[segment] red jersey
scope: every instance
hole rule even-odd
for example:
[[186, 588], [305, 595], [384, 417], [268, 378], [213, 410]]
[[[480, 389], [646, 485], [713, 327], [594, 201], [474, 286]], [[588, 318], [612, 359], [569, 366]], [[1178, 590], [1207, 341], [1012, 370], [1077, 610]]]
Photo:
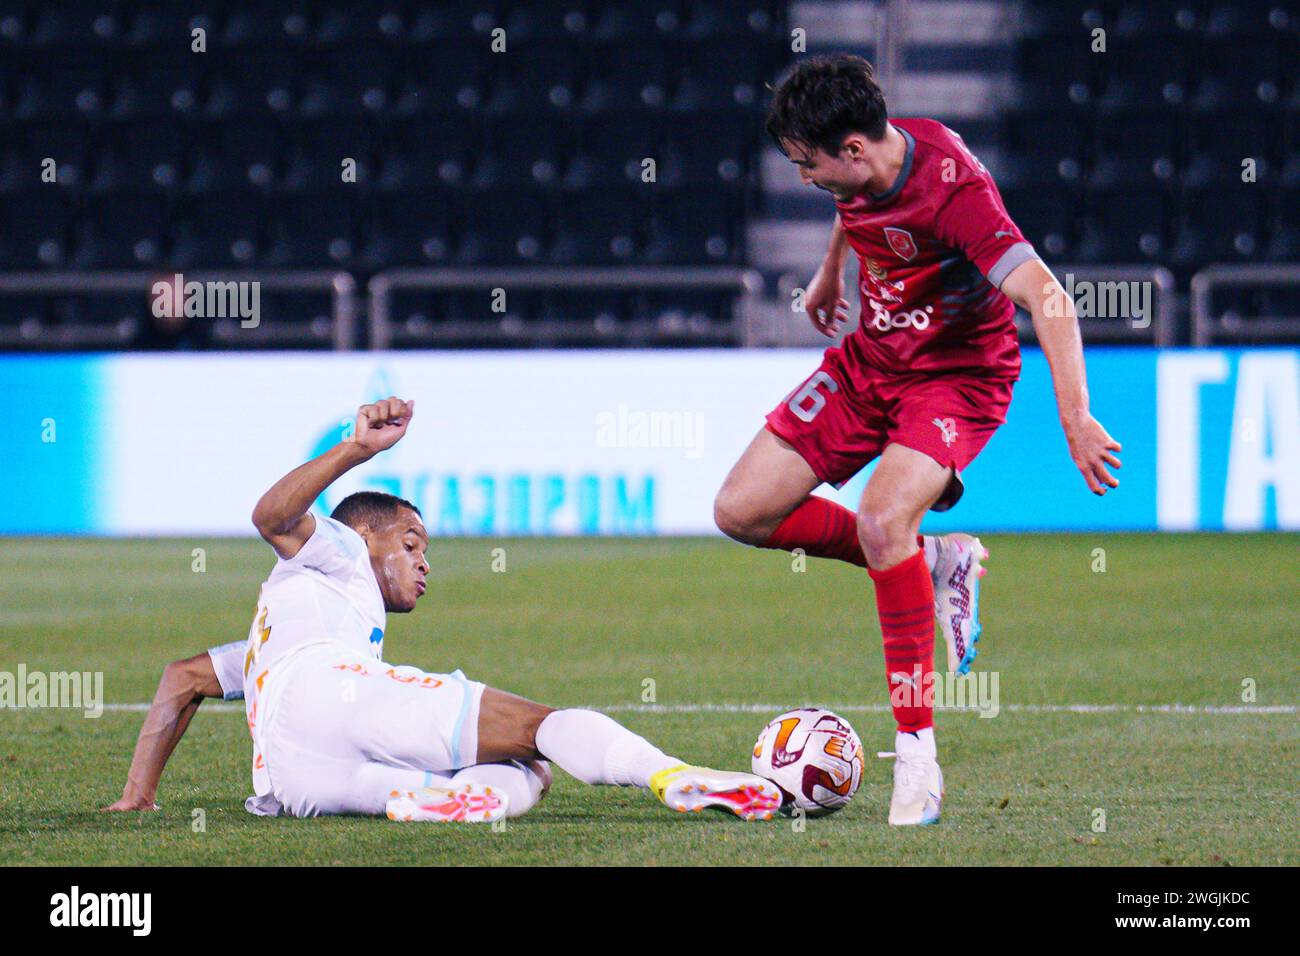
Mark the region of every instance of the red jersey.
[[968, 371], [987, 377], [1018, 378], [1020, 362], [1013, 303], [997, 287], [1015, 267], [1037, 255], [1008, 214], [994, 181], [956, 133], [933, 119], [891, 120], [905, 137], [908, 148], [897, 180], [887, 192], [875, 196], [864, 191], [849, 201], [836, 203], [845, 236], [860, 259], [861, 316], [858, 329], [842, 343], [846, 357], [888, 373]]

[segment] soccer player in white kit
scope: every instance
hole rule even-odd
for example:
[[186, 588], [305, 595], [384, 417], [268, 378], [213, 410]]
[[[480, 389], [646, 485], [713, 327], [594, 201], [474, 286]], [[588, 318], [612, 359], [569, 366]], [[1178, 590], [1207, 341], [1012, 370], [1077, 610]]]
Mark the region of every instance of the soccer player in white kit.
[[204, 697], [243, 698], [253, 745], [253, 794], [245, 808], [257, 815], [387, 814], [391, 819], [483, 822], [524, 813], [540, 800], [551, 782], [547, 760], [586, 783], [644, 787], [674, 810], [726, 809], [745, 819], [769, 819], [781, 802], [777, 786], [757, 776], [686, 765], [597, 711], [550, 708], [468, 679], [461, 672], [435, 673], [386, 663], [382, 656], [386, 612], [411, 612], [426, 588], [428, 536], [416, 506], [394, 496], [373, 492], [350, 494], [328, 518], [313, 516], [308, 508], [339, 476], [401, 440], [413, 416], [414, 403], [391, 398], [360, 408], [353, 436], [286, 475], [259, 500], [252, 521], [280, 558], [262, 588], [249, 638], [167, 666], [138, 740], [122, 797], [107, 810], [152, 810], [163, 768]]

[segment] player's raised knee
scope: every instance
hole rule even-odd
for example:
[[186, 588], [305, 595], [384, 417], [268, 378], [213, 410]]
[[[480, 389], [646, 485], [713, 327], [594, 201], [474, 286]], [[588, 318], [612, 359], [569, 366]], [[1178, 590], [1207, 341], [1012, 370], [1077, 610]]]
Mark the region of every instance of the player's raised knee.
[[728, 491], [724, 488], [717, 496], [714, 503], [714, 521], [719, 530], [734, 540], [753, 545], [761, 545], [770, 535], [770, 529], [766, 528], [761, 515], [740, 496]]

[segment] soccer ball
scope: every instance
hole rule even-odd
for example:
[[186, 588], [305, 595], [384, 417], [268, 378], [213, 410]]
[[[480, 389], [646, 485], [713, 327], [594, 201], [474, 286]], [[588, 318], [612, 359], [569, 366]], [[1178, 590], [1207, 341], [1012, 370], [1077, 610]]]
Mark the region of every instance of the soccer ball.
[[859, 738], [847, 721], [828, 710], [817, 708], [800, 708], [783, 714], [768, 723], [759, 736], [753, 750], [751, 766], [753, 773], [774, 782], [783, 793], [782, 812], [789, 816], [800, 810], [808, 816], [826, 815], [846, 806], [860, 785], [863, 769], [863, 752]]

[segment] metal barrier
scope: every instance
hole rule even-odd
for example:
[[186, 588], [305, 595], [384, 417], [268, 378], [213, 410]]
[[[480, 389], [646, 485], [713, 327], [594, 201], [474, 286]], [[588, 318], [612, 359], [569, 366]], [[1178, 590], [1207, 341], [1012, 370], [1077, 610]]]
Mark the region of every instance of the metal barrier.
[[[331, 340], [334, 350], [347, 350], [354, 346], [358, 302], [355, 279], [346, 272], [314, 271], [282, 272], [202, 272], [183, 273], [184, 282], [242, 283], [256, 282], [268, 292], [331, 292]], [[122, 271], [118, 272], [60, 272], [0, 273], [0, 295], [74, 295], [92, 293], [138, 293], [147, 301], [155, 284], [172, 280], [177, 273], [154, 271]], [[299, 334], [289, 334], [270, 323], [259, 323], [254, 327], [241, 327], [239, 317], [219, 319], [213, 329], [214, 339], [256, 345], [293, 343], [303, 339]], [[97, 322], [60, 326], [57, 344], [74, 347], [123, 346], [128, 342], [119, 327]], [[21, 347], [33, 341], [20, 329], [15, 332], [0, 327], [0, 346]], [[44, 329], [41, 334], [46, 337], [52, 330]]]
[[[717, 336], [730, 344], [750, 346], [806, 344], [786, 326], [799, 326], [801, 316], [789, 313], [786, 300], [764, 301], [762, 275], [751, 269], [729, 267], [601, 268], [394, 269], [376, 274], [367, 285], [371, 349], [392, 348], [391, 296], [396, 290], [537, 289], [574, 290], [716, 290], [736, 293], [732, 322]], [[1164, 267], [1065, 265], [1054, 268], [1059, 279], [1080, 304], [1082, 283], [1089, 283], [1094, 313], [1098, 301], [1127, 291], [1130, 307], [1136, 292], [1129, 283], [1151, 283], [1148, 315], [1079, 316], [1085, 342], [1147, 341], [1159, 348], [1174, 345], [1176, 297], [1173, 275]], [[1245, 331], [1253, 338], [1300, 339], [1300, 316], [1244, 319], [1211, 314], [1211, 295], [1219, 287], [1300, 286], [1300, 264], [1215, 265], [1201, 270], [1191, 278], [1192, 345], [1211, 346], [1217, 338], [1240, 339]], [[356, 280], [347, 272], [202, 272], [185, 273], [186, 282], [257, 282], [269, 292], [331, 292], [330, 341], [336, 351], [355, 347], [359, 304]], [[0, 296], [139, 292], [146, 299], [154, 283], [171, 279], [173, 273], [127, 271], [119, 272], [0, 273]], [[124, 347], [131, 336], [110, 323], [82, 323], [25, 334], [24, 330], [0, 327], [0, 349], [51, 343], [50, 332], [57, 334], [56, 344], [71, 347]], [[213, 331], [221, 342], [257, 345], [296, 343], [306, 340], [300, 330], [278, 329], [268, 322], [244, 329], [235, 317]], [[563, 340], [565, 332], [528, 322], [513, 339], [528, 344], [532, 339]], [[1018, 315], [1017, 324], [1023, 341], [1035, 341], [1032, 326]], [[620, 329], [600, 330], [600, 337], [619, 343]], [[483, 323], [472, 323], [479, 334], [485, 331]]]
[[1217, 336], [1241, 339], [1241, 332], [1248, 332], [1251, 338], [1288, 339], [1293, 341], [1300, 337], [1300, 315], [1275, 318], [1215, 317], [1211, 312], [1211, 296], [1214, 289], [1227, 286], [1254, 287], [1300, 285], [1300, 263], [1284, 264], [1213, 264], [1195, 273], [1190, 281], [1193, 346], [1203, 347], [1211, 345]]
[[[368, 284], [370, 349], [390, 349], [394, 340], [390, 300], [394, 291], [409, 289], [451, 291], [472, 289], [627, 290], [718, 290], [738, 293], [731, 325], [725, 332], [732, 345], [742, 343], [763, 287], [762, 277], [755, 270], [727, 267], [674, 268], [620, 267], [567, 268], [517, 268], [475, 269], [445, 268], [388, 270], [375, 275]], [[514, 340], [526, 343], [540, 339], [552, 341], [574, 335], [597, 336], [616, 342], [622, 337], [618, 328], [603, 330], [567, 322], [562, 329], [546, 323], [528, 323], [515, 329]], [[470, 338], [487, 330], [482, 322], [445, 325], [443, 331], [450, 335]]]

